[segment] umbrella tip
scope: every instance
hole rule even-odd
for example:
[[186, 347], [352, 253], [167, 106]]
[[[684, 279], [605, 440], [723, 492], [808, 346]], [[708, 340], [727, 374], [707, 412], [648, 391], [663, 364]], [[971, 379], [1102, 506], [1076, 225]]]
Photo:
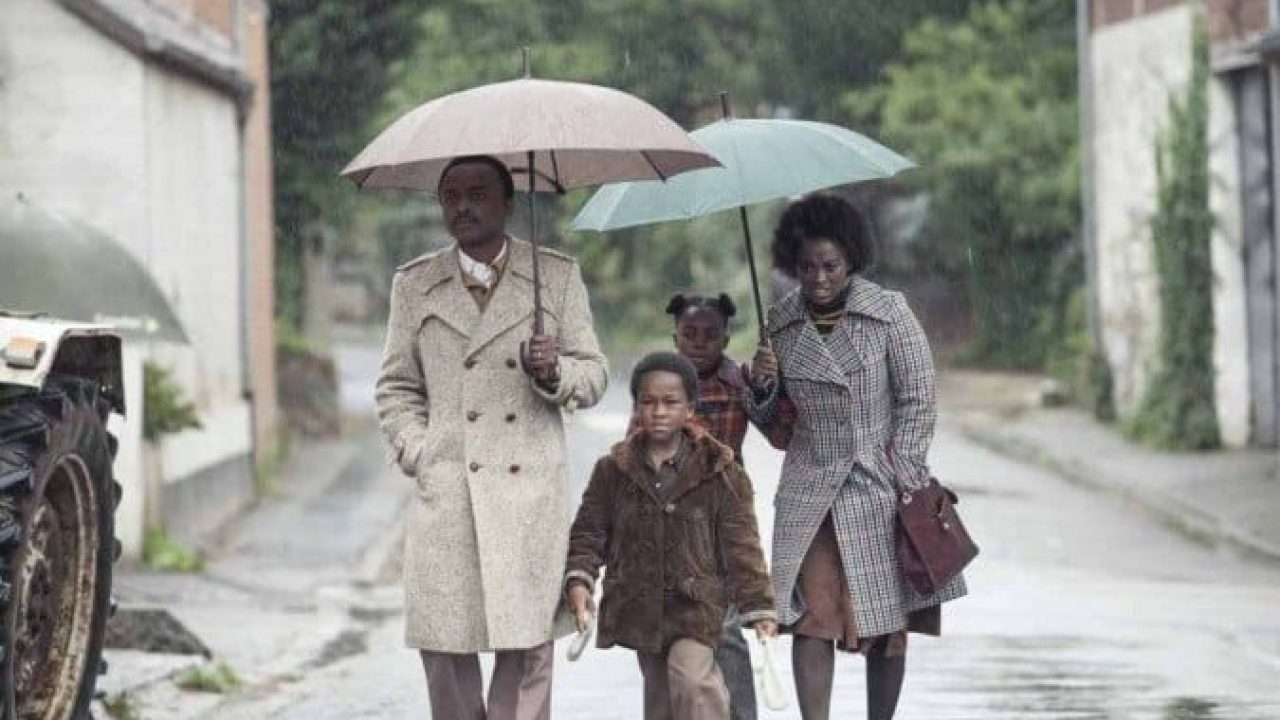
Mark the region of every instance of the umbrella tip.
[[531, 78], [531, 60], [530, 49], [527, 45], [521, 48], [522, 55], [523, 73], [523, 78]]

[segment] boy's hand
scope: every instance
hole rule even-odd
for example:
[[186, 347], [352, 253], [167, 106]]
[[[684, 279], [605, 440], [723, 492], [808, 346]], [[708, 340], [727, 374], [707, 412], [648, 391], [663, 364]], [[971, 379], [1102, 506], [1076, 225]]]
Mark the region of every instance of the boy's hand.
[[766, 638], [776, 637], [778, 633], [778, 628], [776, 622], [772, 620], [761, 620], [753, 624], [757, 634], [758, 638], [762, 641]]
[[591, 617], [596, 611], [594, 600], [589, 590], [583, 584], [576, 582], [571, 584], [567, 592], [568, 598], [568, 605], [575, 618], [578, 632], [583, 632], [588, 627]]

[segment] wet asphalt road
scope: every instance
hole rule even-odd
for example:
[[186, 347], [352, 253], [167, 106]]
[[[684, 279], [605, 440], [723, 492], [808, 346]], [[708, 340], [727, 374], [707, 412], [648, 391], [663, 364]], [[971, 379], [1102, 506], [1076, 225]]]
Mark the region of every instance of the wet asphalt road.
[[[1202, 547], [1112, 498], [1075, 486], [1052, 474], [1004, 458], [964, 440], [944, 416], [930, 460], [937, 475], [961, 493], [961, 511], [983, 552], [969, 574], [971, 596], [946, 606], [943, 638], [912, 637], [900, 718], [1187, 720], [1280, 720], [1280, 569]], [[311, 720], [370, 718], [429, 718], [425, 689], [415, 655], [401, 646], [402, 617], [394, 614], [365, 637], [366, 650], [286, 683], [269, 695], [230, 704], [212, 717]], [[577, 719], [640, 718], [640, 678], [631, 652], [589, 650], [578, 663], [565, 662], [562, 645], [557, 651], [553, 717]], [[625, 389], [616, 384], [601, 407], [575, 415], [570, 424], [572, 481], [576, 498], [596, 457], [623, 432], [626, 416]], [[771, 500], [781, 458], [753, 433], [746, 452], [748, 469], [756, 485], [758, 514], [766, 539], [772, 524]], [[841, 656], [837, 665], [833, 717], [863, 718], [863, 664], [858, 656]], [[366, 353], [343, 353], [346, 396], [358, 397], [366, 386], [353, 367], [370, 362]], [[780, 646], [781, 672], [790, 691], [789, 643]], [[783, 712], [762, 711], [761, 718], [799, 718], [795, 707]]]

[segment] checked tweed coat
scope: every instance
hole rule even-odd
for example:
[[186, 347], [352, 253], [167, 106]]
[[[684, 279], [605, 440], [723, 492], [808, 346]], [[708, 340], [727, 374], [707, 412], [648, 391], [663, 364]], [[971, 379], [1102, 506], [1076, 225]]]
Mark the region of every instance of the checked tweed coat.
[[483, 313], [463, 285], [455, 245], [403, 265], [394, 276], [387, 336], [376, 393], [381, 428], [402, 470], [416, 481], [416, 491], [409, 503], [403, 573], [406, 596], [406, 644], [414, 648], [457, 653], [534, 647], [573, 630], [567, 611], [553, 624], [561, 598], [561, 571], [567, 551], [570, 520], [562, 408], [592, 406], [606, 390], [607, 367], [593, 331], [587, 293], [575, 261], [547, 249], [541, 255], [546, 332], [559, 337], [561, 382], [554, 394], [537, 387], [519, 365], [519, 344], [530, 337], [533, 312], [532, 247], [512, 237], [506, 267]]
[[921, 597], [903, 580], [894, 551], [895, 478], [908, 487], [923, 486], [929, 479], [926, 460], [936, 418], [935, 373], [927, 338], [902, 296], [855, 275], [847, 300], [848, 315], [824, 339], [810, 320], [799, 290], [793, 291], [769, 309], [768, 329], [779, 363], [780, 381], [769, 396], [758, 400], [750, 391], [746, 396], [748, 409], [756, 423], [772, 422], [783, 394], [795, 404], [796, 418], [776, 497], [772, 568], [780, 625], [793, 625], [805, 610], [796, 590], [799, 568], [826, 514], [831, 513], [860, 637], [867, 638], [905, 629], [907, 613], [962, 596], [967, 591], [961, 576], [931, 597]]

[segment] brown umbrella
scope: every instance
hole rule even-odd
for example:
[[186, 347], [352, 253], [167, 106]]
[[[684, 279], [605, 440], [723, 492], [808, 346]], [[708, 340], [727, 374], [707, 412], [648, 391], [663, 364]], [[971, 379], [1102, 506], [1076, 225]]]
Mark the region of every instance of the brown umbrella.
[[[518, 189], [528, 192], [553, 192], [629, 180], [664, 180], [685, 171], [721, 165], [716, 159], [702, 150], [679, 125], [645, 101], [617, 90], [596, 85], [526, 78], [469, 89], [427, 102], [398, 119], [371, 142], [341, 173], [361, 187], [413, 189], [435, 193], [441, 172], [452, 158], [467, 155], [491, 155], [504, 162], [514, 175]], [[534, 253], [536, 328], [541, 331], [541, 302], [535, 213], [531, 212]]]

